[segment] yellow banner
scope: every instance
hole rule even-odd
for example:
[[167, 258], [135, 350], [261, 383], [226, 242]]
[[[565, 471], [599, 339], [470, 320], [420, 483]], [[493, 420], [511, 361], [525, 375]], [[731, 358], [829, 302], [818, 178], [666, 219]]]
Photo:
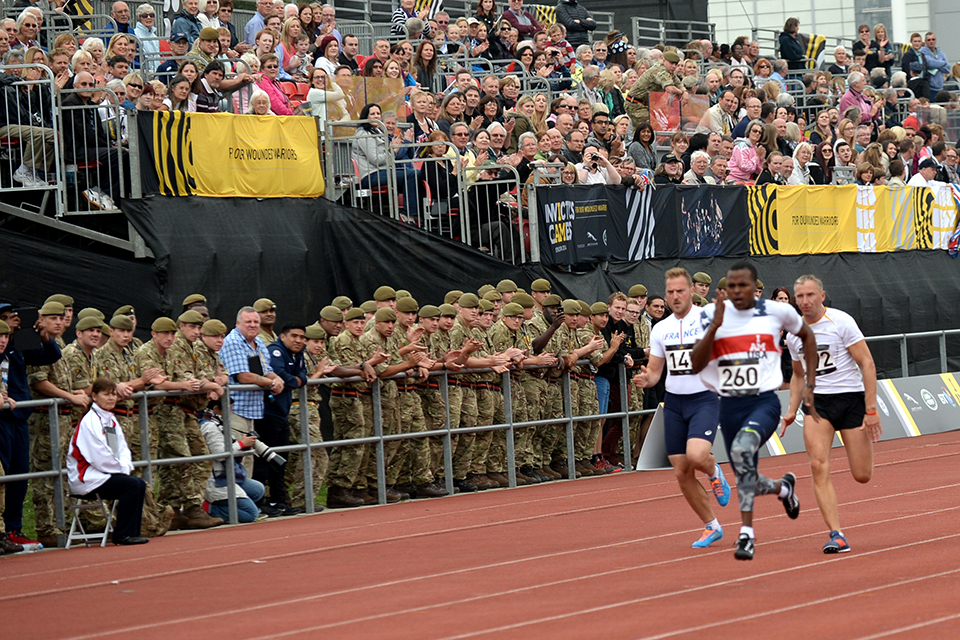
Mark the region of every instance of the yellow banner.
[[921, 249], [947, 249], [950, 237], [957, 226], [958, 210], [952, 189], [946, 185], [901, 188], [848, 185], [815, 187], [765, 185], [760, 187], [748, 187], [747, 203], [751, 221], [750, 246], [752, 255], [787, 255], [848, 252], [866, 253]]
[[189, 121], [189, 137], [192, 141], [192, 174], [196, 183], [195, 194], [205, 196], [228, 197], [320, 197], [325, 187], [321, 167], [316, 122], [313, 118], [293, 116], [269, 116], [218, 114], [185, 114]]
[[779, 252], [784, 255], [801, 254], [832, 253], [858, 251], [856, 240], [856, 217], [848, 214], [855, 209], [857, 186], [837, 187], [833, 186], [819, 187], [777, 187], [777, 222], [779, 241]]

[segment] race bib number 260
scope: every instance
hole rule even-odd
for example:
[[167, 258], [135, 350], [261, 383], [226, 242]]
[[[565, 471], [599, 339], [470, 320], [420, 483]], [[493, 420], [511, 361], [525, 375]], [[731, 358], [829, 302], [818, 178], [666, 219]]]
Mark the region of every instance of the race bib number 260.
[[759, 395], [759, 387], [760, 367], [758, 358], [742, 358], [738, 359], [727, 359], [718, 361], [719, 381], [719, 391], [721, 395], [730, 396], [736, 396]]

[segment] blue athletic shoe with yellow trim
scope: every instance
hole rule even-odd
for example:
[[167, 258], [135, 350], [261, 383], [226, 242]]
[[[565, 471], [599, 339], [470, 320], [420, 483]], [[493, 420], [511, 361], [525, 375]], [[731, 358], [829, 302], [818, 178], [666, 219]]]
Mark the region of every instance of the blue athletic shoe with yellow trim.
[[716, 468], [718, 472], [717, 478], [710, 480], [712, 491], [716, 498], [720, 506], [727, 506], [731, 496], [731, 489], [723, 474], [722, 470], [717, 464]]
[[823, 547], [823, 553], [828, 554], [845, 553], [851, 550], [849, 545], [841, 532], [835, 530], [830, 532], [830, 539]]
[[722, 527], [715, 529], [706, 526], [699, 540], [695, 541], [692, 545], [693, 548], [706, 548], [710, 546], [715, 542], [719, 540], [723, 537], [723, 532]]

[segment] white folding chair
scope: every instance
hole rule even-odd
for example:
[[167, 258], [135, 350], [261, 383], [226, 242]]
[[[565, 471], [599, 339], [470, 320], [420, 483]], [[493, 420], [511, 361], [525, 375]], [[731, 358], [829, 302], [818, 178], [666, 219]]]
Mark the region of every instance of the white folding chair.
[[[116, 501], [113, 501], [112, 507], [108, 512], [106, 500], [100, 498], [98, 494], [94, 493], [83, 496], [70, 495], [71, 509], [73, 513], [73, 517], [69, 533], [67, 537], [65, 548], [69, 550], [74, 542], [83, 542], [88, 548], [91, 542], [100, 541], [100, 547], [106, 546], [111, 531], [116, 510]], [[92, 510], [99, 508], [106, 522], [103, 533], [86, 533], [81, 520], [81, 512], [85, 510]]]

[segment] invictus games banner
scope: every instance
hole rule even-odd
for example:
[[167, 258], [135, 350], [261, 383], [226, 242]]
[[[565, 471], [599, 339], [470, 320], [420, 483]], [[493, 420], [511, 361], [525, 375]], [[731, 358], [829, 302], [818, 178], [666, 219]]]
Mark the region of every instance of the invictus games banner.
[[551, 265], [569, 265], [594, 262], [612, 259], [627, 259], [625, 232], [626, 209], [624, 188], [601, 185], [538, 187], [537, 200], [541, 263]]
[[316, 122], [313, 118], [222, 114], [201, 114], [178, 112], [154, 112], [151, 117], [138, 116], [144, 191], [171, 195], [194, 195], [214, 197], [320, 197], [325, 190], [320, 161]]

